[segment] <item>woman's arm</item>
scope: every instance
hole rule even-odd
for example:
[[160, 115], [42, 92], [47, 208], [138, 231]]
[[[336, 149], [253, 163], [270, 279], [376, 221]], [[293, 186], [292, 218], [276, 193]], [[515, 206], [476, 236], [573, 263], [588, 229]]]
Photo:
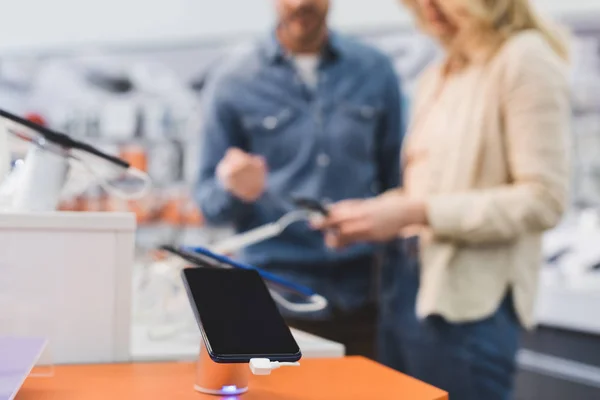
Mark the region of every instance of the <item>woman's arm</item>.
[[504, 85], [504, 130], [512, 182], [502, 187], [460, 193], [442, 194], [427, 199], [425, 203], [428, 223], [437, 238], [474, 243], [505, 241], [511, 240], [526, 232], [539, 232], [553, 227], [560, 219], [567, 202], [568, 180], [569, 170], [567, 161], [570, 111], [566, 68], [545, 42], [537, 36], [530, 36], [509, 53]]

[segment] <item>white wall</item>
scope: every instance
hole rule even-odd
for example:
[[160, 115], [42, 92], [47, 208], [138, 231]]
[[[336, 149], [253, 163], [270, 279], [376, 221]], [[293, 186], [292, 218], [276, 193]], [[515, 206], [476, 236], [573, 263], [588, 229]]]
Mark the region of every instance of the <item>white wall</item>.
[[[0, 51], [20, 51], [95, 43], [127, 44], [140, 42], [147, 43], [165, 42], [259, 32], [268, 29], [272, 22], [271, 0], [0, 0], [7, 3], [0, 17]], [[335, 26], [348, 29], [367, 27], [402, 25], [409, 21], [409, 17], [399, 6], [397, 0], [333, 0], [332, 22]], [[533, 0], [544, 13], [600, 12], [600, 0]]]

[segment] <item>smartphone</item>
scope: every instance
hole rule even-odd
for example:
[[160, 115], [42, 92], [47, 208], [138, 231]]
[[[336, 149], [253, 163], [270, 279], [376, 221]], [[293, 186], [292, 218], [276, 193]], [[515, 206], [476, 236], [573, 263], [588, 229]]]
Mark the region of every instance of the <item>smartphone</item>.
[[310, 211], [319, 213], [323, 216], [328, 216], [329, 213], [325, 205], [319, 201], [314, 199], [299, 197], [295, 197], [291, 199], [295, 205], [300, 208], [306, 209]]
[[218, 363], [245, 363], [254, 358], [267, 358], [272, 361], [293, 362], [300, 360], [302, 356], [300, 349], [289, 328], [286, 324], [259, 273], [255, 270], [233, 269], [189, 268], [182, 272], [187, 293], [196, 316], [205, 345], [212, 360]]

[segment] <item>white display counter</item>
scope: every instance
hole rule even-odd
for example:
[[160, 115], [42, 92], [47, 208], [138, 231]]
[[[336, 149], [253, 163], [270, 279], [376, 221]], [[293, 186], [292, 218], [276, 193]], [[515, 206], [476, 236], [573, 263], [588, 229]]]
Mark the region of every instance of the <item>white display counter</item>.
[[136, 220], [133, 214], [117, 213], [72, 213], [55, 212], [38, 214], [0, 214], [0, 335], [42, 336], [48, 339], [47, 351], [41, 362], [61, 364], [129, 361], [129, 345], [131, 318], [131, 286], [135, 241]]

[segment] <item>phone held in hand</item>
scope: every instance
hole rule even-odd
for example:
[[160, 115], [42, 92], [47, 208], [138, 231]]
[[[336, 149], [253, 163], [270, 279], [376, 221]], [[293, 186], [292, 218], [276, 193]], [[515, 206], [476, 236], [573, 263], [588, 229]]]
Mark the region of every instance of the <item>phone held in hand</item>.
[[189, 268], [182, 271], [184, 283], [207, 349], [212, 360], [218, 363], [246, 363], [255, 358], [266, 358], [272, 361], [287, 362], [295, 362], [301, 359], [301, 351], [258, 272], [253, 270], [229, 269]]
[[293, 197], [292, 200], [296, 207], [317, 213], [318, 213], [325, 217], [329, 216], [329, 212], [326, 206], [321, 202], [315, 199], [308, 198], [302, 197]]

